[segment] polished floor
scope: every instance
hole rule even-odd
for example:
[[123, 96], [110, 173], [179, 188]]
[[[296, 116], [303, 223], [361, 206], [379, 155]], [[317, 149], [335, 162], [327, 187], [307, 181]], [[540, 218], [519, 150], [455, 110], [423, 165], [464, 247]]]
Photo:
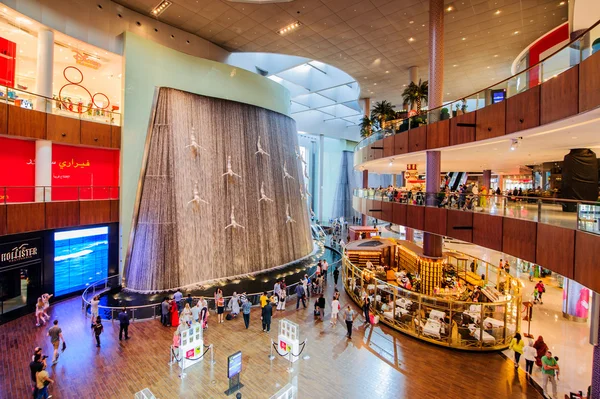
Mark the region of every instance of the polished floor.
[[[210, 317], [204, 343], [215, 345], [215, 365], [204, 362], [187, 369], [187, 378], [180, 380], [178, 367], [169, 365], [169, 349], [174, 329], [164, 327], [157, 321], [134, 322], [130, 328], [131, 340], [118, 341], [118, 325], [106, 321], [101, 348], [97, 349], [89, 329], [89, 321], [80, 309], [81, 301], [75, 298], [51, 306], [52, 319], [59, 318], [67, 344], [67, 349], [56, 366], [51, 368], [50, 375], [57, 381], [49, 389], [54, 398], [132, 398], [136, 392], [148, 387], [158, 398], [222, 398], [229, 385], [226, 376], [227, 356], [239, 350], [243, 351], [242, 398], [269, 398], [296, 377], [299, 398], [494, 398], [538, 398], [542, 397], [526, 380], [524, 374], [498, 353], [467, 353], [440, 348], [410, 338], [381, 325], [364, 328], [362, 316], [356, 320], [352, 340], [345, 339], [345, 326], [341, 322], [334, 328], [327, 322], [314, 321], [311, 307], [295, 311], [295, 303], [288, 302], [287, 311], [276, 313], [270, 333], [262, 333], [258, 309], [252, 309], [250, 330], [245, 330], [241, 318], [216, 325], [214, 313]], [[28, 365], [33, 348], [40, 344], [48, 354], [52, 348], [44, 328], [35, 328], [33, 314], [0, 326], [0, 399], [29, 398], [30, 383]], [[307, 349], [310, 359], [296, 362], [292, 373], [287, 373], [288, 362], [278, 357], [271, 361], [268, 357], [271, 339], [276, 340], [278, 320], [284, 317], [299, 323], [301, 339], [308, 339]], [[342, 306], [350, 301], [342, 292]], [[330, 281], [327, 298], [334, 291]]]

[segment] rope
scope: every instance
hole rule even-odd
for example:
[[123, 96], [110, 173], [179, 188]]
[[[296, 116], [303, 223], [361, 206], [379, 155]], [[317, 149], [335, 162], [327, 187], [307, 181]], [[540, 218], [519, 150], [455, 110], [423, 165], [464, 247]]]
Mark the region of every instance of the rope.
[[[198, 360], [199, 360], [204, 357], [205, 354], [209, 351], [210, 347], [210, 344], [209, 346], [205, 345], [202, 345], [206, 348], [208, 348], [197, 358], [185, 358], [185, 360], [193, 361]], [[177, 358], [177, 356], [172, 347], [172, 353], [177, 363], [179, 363], [182, 359]]]
[[[289, 352], [289, 354], [295, 357], [299, 357], [302, 353], [306, 346], [306, 339], [305, 341], [300, 344], [300, 345], [302, 348], [298, 354], [297, 355], [291, 352]], [[288, 355], [288, 353], [283, 354], [283, 355], [279, 353], [278, 348], [275, 344], [276, 343], [272, 343], [272, 345], [275, 350], [275, 351], [279, 356], [284, 357]]]

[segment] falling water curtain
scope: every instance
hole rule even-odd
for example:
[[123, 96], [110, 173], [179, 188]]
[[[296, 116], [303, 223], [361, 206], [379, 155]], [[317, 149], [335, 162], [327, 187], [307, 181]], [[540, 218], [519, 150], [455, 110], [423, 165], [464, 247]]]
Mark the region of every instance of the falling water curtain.
[[352, 220], [352, 216], [359, 216], [352, 208], [352, 197], [354, 189], [358, 187], [356, 174], [354, 173], [353, 166], [353, 151], [343, 151], [342, 153], [340, 171], [340, 176], [336, 188], [335, 196], [333, 200], [332, 211], [332, 215], [335, 219], [343, 216], [346, 220]]

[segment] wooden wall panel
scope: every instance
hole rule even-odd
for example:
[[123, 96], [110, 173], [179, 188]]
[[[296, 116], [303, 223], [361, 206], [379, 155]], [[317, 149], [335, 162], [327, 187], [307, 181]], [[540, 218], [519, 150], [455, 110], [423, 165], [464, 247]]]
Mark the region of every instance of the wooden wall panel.
[[448, 210], [447, 214], [446, 235], [466, 242], [472, 242], [473, 236], [473, 212], [454, 210]]
[[420, 230], [424, 230], [424, 213], [425, 207], [421, 206], [411, 205], [407, 205], [407, 214], [406, 226]]
[[392, 206], [393, 213], [392, 222], [397, 225], [406, 226], [407, 216], [407, 209], [408, 205], [396, 203], [393, 203]]
[[415, 129], [411, 129], [408, 133], [408, 151], [413, 152], [425, 150], [427, 149], [427, 126], [422, 126]]
[[600, 74], [597, 72], [600, 71], [600, 52], [596, 52], [582, 62], [579, 66], [579, 112], [583, 112], [598, 107], [600, 104]]
[[0, 205], [0, 236], [2, 235], [6, 235], [7, 233], [7, 205], [1, 204]]
[[358, 197], [354, 196], [352, 196], [352, 206], [355, 211], [361, 213], [360, 200], [362, 200]]
[[476, 123], [477, 123], [476, 132], [476, 140], [478, 141], [505, 135], [506, 129], [505, 121], [506, 119], [506, 101], [501, 101], [501, 102], [487, 106], [481, 109], [477, 110]]
[[112, 125], [111, 128], [111, 147], [114, 148], [120, 149], [121, 147], [121, 126]]
[[361, 154], [360, 155], [363, 163], [367, 161], [368, 161], [369, 151], [368, 145], [367, 147], [365, 147], [360, 150], [361, 152]]
[[427, 149], [433, 149], [438, 148], [445, 147], [450, 145], [450, 120], [444, 120], [428, 125], [427, 130]]
[[7, 234], [13, 234], [25, 232], [36, 231], [45, 229], [45, 203], [42, 202], [38, 203], [8, 204], [6, 210], [7, 216]]
[[376, 141], [368, 146], [369, 150], [368, 159], [369, 161], [379, 159], [383, 157], [383, 154], [384, 140], [383, 139]]
[[62, 201], [60, 202], [50, 202], [46, 203], [45, 222], [46, 220], [46, 229], [52, 229], [57, 228], [70, 227], [79, 225], [79, 201]]
[[377, 204], [376, 206], [375, 202], [379, 202], [377, 201], [369, 199], [368, 199], [367, 198], [365, 205], [365, 214], [369, 216], [378, 218], [379, 217], [379, 213], [375, 214], [372, 209], [379, 208]]
[[473, 213], [473, 243], [477, 245], [492, 249], [498, 251], [502, 251], [503, 223], [503, 216], [497, 216], [481, 213]]
[[46, 113], [27, 109], [15, 106], [8, 106], [8, 134], [17, 136], [40, 139], [46, 139]]
[[577, 65], [568, 70], [541, 84], [540, 103], [540, 120], [541, 124], [545, 124], [571, 116], [578, 113], [579, 87], [579, 66]]
[[369, 201], [365, 198], [361, 198], [360, 201], [360, 209], [362, 214], [366, 215], [367, 213], [367, 201]]
[[506, 134], [508, 134], [527, 129], [539, 126], [540, 124], [540, 86], [538, 85], [530, 89], [515, 96], [511, 97], [506, 100], [507, 105], [506, 114]]
[[109, 200], [99, 200], [97, 201], [80, 201], [80, 216], [79, 214], [80, 225], [84, 225], [104, 223], [108, 223], [111, 219], [111, 205]]
[[382, 201], [381, 204], [382, 211], [380, 219], [384, 221], [391, 222], [392, 222], [393, 216], [393, 210], [392, 206], [393, 204], [392, 202]]
[[408, 136], [409, 136], [408, 132], [401, 132], [403, 133], [395, 134], [394, 137], [394, 155], [403, 154], [408, 153]]
[[600, 236], [580, 231], [577, 231], [575, 240], [574, 279], [589, 288], [596, 292], [600, 292], [600, 274], [598, 271], [598, 260], [600, 257]]
[[542, 223], [537, 223], [536, 254], [536, 263], [568, 278], [574, 278], [574, 273], [575, 234], [575, 230], [550, 225]]
[[119, 222], [120, 209], [120, 205], [119, 200], [112, 200], [110, 201], [111, 205], [110, 204], [111, 211], [110, 218], [110, 222]]
[[429, 207], [425, 207], [424, 220], [424, 231], [425, 231], [440, 235], [446, 235], [447, 210], [445, 208]]
[[454, 145], [466, 143], [475, 141], [475, 127], [459, 127], [458, 124], [463, 123], [476, 124], [476, 112], [469, 112], [469, 113], [454, 117], [450, 121], [450, 145]]
[[93, 146], [107, 147], [111, 147], [111, 125], [104, 124], [87, 121], [81, 121], [81, 144]]
[[537, 223], [532, 221], [503, 217], [503, 242], [502, 251], [510, 255], [532, 262], [536, 262], [536, 241]]
[[383, 146], [384, 148], [383, 153], [383, 157], [390, 157], [394, 155], [394, 136], [390, 136], [383, 139]]
[[4, 102], [0, 102], [0, 134], [4, 135], [8, 134], [8, 105]]
[[81, 120], [52, 114], [47, 114], [47, 139], [56, 142], [71, 144], [81, 144]]

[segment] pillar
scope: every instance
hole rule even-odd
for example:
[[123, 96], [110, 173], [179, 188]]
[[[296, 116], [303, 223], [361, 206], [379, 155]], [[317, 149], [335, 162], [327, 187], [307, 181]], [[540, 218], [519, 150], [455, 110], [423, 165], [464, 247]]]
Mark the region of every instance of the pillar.
[[[409, 68], [409, 83], [413, 83], [418, 84], [419, 78], [419, 71], [417, 66], [413, 66]], [[413, 104], [406, 104], [409, 108], [409, 110], [416, 110], [416, 103], [411, 103]]]
[[323, 224], [323, 198], [324, 176], [324, 135], [320, 133], [319, 150], [319, 191], [318, 214], [318, 220]]
[[[441, 151], [426, 151], [426, 206], [437, 206], [437, 194], [440, 189], [441, 159]], [[441, 236], [424, 232], [423, 239], [423, 254], [428, 257], [433, 258], [438, 258], [442, 256], [443, 238]]]
[[392, 174], [392, 183], [391, 183], [393, 187], [397, 187], [397, 176], [396, 174]]
[[[368, 170], [363, 170], [362, 173], [362, 188], [367, 189], [369, 188], [368, 179]], [[362, 214], [362, 226], [367, 226], [367, 216], [366, 214]]]
[[[443, 83], [444, 75], [443, 71], [444, 65], [444, 0], [429, 0], [429, 78], [428, 83], [429, 87], [428, 98], [428, 109], [436, 108], [443, 105]], [[430, 114], [429, 124], [439, 120], [439, 113]]]
[[[43, 28], [38, 31], [37, 52], [36, 81], [36, 86], [35, 90], [36, 94], [49, 98], [52, 98], [53, 71], [54, 61], [53, 63], [54, 49], [54, 32], [48, 29]], [[51, 112], [52, 103], [43, 99], [37, 99], [35, 102], [35, 106], [36, 110], [46, 112]]]
[[600, 293], [594, 292], [592, 297], [591, 310], [592, 310], [590, 328], [590, 342], [593, 346], [593, 363], [592, 367], [591, 396], [592, 399], [600, 399], [600, 338], [599, 334], [600, 326]]
[[405, 176], [404, 172], [401, 171], [397, 176], [398, 183], [398, 187], [405, 187], [406, 185], [405, 180]]
[[486, 187], [489, 191], [490, 190], [491, 184], [491, 170], [484, 170], [483, 173], [483, 179], [482, 185]]
[[45, 140], [36, 140], [36, 147], [35, 170], [35, 202], [47, 202], [51, 201], [52, 166], [52, 142]]

